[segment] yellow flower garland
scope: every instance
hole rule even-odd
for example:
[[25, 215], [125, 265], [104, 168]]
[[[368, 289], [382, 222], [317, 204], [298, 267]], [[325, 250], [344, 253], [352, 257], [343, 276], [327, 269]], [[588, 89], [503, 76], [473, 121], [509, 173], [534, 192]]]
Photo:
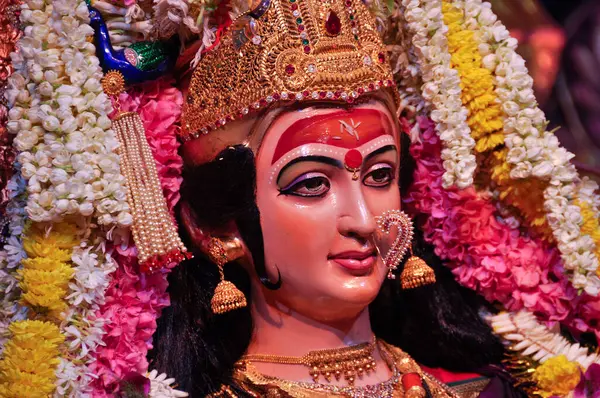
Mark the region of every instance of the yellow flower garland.
[[22, 278], [20, 285], [23, 292], [22, 297], [22, 303], [39, 312], [43, 313], [48, 320], [59, 320], [61, 312], [67, 308], [67, 304], [64, 299], [68, 291], [68, 283], [72, 279], [74, 271], [70, 265], [71, 250], [77, 241], [76, 228], [69, 224], [61, 223], [55, 225], [50, 233], [46, 234], [41, 228], [32, 226], [27, 237], [23, 239], [23, 247], [29, 258], [22, 260], [23, 269], [18, 271]]
[[[575, 201], [576, 205], [580, 207], [581, 211], [581, 215], [583, 219], [583, 224], [581, 227], [581, 233], [590, 236], [593, 240], [596, 247], [596, 252], [595, 250], [596, 257], [600, 259], [600, 225], [599, 221], [598, 216], [593, 210], [592, 206], [588, 202]], [[596, 269], [596, 273], [600, 278], [600, 268]]]
[[471, 135], [476, 141], [476, 152], [486, 152], [504, 144], [502, 110], [494, 90], [494, 81], [491, 72], [482, 66], [482, 58], [478, 50], [478, 44], [472, 31], [463, 29], [464, 17], [464, 12], [447, 0], [442, 5], [444, 23], [448, 26], [447, 40], [450, 53], [452, 66], [459, 74], [461, 80], [462, 100], [463, 104], [469, 111], [468, 124], [471, 130]]
[[21, 276], [20, 286], [23, 292], [21, 299], [22, 303], [31, 308], [30, 315], [35, 320], [17, 321], [10, 325], [11, 338], [6, 344], [0, 367], [0, 397], [49, 397], [55, 389], [55, 371], [60, 361], [60, 347], [65, 338], [57, 325], [61, 320], [61, 312], [67, 309], [65, 298], [68, 292], [68, 285], [73, 276], [74, 271], [70, 264], [72, 249], [79, 241], [76, 226], [66, 223], [54, 224], [50, 232], [46, 232], [41, 225], [34, 224], [27, 229], [22, 245], [29, 258], [22, 260], [23, 268], [17, 272]]
[[476, 150], [483, 155], [482, 161], [490, 171], [490, 176], [500, 194], [499, 199], [518, 210], [530, 227], [542, 238], [549, 241], [553, 240], [553, 234], [547, 222], [543, 194], [547, 184], [537, 179], [515, 180], [510, 177], [510, 167], [506, 161], [508, 150], [504, 147], [503, 116], [501, 105], [495, 92], [495, 84], [492, 72], [483, 67], [483, 60], [479, 52], [475, 32], [464, 28], [465, 18], [464, 12], [454, 3], [446, 0], [442, 7], [445, 23], [448, 27], [448, 43], [453, 68], [457, 70], [461, 78], [462, 100], [469, 113], [468, 122], [472, 136], [476, 141]]
[[8, 328], [13, 337], [6, 344], [4, 350], [4, 359], [0, 361], [0, 397], [9, 398], [20, 398], [24, 397], [37, 398], [46, 398], [51, 395], [55, 387], [55, 370], [58, 365], [59, 347], [64, 340], [58, 327], [52, 323], [35, 320], [13, 322]]
[[516, 208], [524, 218], [530, 228], [543, 239], [549, 242], [554, 240], [553, 233], [547, 221], [546, 211], [544, 207], [544, 192], [548, 183], [539, 179], [532, 178], [520, 180], [515, 180], [510, 177], [510, 171], [511, 167], [506, 160], [508, 149], [504, 147], [490, 154], [488, 158], [488, 166], [491, 173], [490, 176], [496, 185], [497, 190], [500, 192], [499, 198], [507, 204]]
[[581, 375], [581, 368], [577, 363], [569, 361], [565, 355], [561, 355], [550, 358], [536, 369], [532, 376], [537, 385], [541, 389], [540, 394], [544, 397], [559, 396], [563, 396], [574, 390], [580, 381]]

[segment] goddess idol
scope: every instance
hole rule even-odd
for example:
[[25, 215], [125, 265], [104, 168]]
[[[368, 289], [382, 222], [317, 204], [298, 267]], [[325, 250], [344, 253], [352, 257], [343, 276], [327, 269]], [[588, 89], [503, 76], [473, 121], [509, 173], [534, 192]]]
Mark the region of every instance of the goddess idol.
[[[397, 117], [411, 112], [398, 94], [387, 53], [374, 18], [365, 3], [349, 0], [264, 0], [237, 14], [215, 48], [205, 54], [191, 74], [182, 118], [181, 149], [184, 164], [180, 220], [190, 246], [197, 249], [196, 257], [173, 271], [170, 278], [171, 306], [163, 312], [155, 339], [154, 360], [159, 369], [175, 376], [182, 389], [194, 396], [233, 397], [244, 396], [293, 397], [349, 396], [356, 397], [461, 397], [519, 395], [499, 368], [503, 347], [479, 316], [480, 303], [456, 283], [414, 231], [411, 220], [401, 209], [402, 189], [408, 186], [412, 169], [407, 140]], [[449, 387], [419, 364], [448, 370], [457, 387]]]
[[14, 134], [17, 164], [9, 184], [9, 242], [0, 254], [1, 315], [0, 320], [0, 396], [13, 397], [452, 397], [592, 396], [599, 388], [600, 357], [592, 352], [600, 335], [598, 196], [595, 183], [580, 177], [538, 108], [527, 72], [513, 40], [486, 3], [476, 0], [255, 0], [170, 0], [126, 2], [63, 0], [25, 0], [20, 15], [23, 31], [12, 59], [15, 72], [8, 83], [8, 130]]

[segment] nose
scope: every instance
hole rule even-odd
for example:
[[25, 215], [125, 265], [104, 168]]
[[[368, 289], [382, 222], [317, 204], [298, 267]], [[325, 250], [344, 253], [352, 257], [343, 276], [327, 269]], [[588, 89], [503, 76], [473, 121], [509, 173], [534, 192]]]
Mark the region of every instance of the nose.
[[375, 219], [366, 201], [359, 184], [352, 184], [353, 186], [343, 196], [338, 202], [341, 208], [338, 223], [338, 230], [343, 236], [358, 237], [365, 239], [369, 238], [375, 231], [377, 226]]

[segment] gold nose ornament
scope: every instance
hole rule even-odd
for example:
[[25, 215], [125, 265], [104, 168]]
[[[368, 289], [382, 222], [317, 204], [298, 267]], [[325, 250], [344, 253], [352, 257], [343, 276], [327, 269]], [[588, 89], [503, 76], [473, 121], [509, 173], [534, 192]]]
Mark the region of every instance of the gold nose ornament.
[[412, 253], [413, 225], [412, 221], [407, 214], [400, 210], [389, 210], [376, 218], [379, 232], [384, 236], [390, 236], [394, 227], [397, 227], [398, 232], [396, 237], [384, 256], [383, 261], [388, 270], [388, 279], [396, 279], [394, 272], [404, 257], [407, 251], [410, 252], [410, 257], [406, 262], [403, 270], [400, 276], [401, 287], [404, 289], [410, 289], [435, 283], [436, 279], [434, 270], [421, 258]]

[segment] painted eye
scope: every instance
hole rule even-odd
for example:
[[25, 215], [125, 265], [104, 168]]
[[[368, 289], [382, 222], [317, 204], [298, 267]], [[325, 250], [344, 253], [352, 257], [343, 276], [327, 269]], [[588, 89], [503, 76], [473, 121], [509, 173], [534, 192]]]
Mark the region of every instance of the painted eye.
[[391, 182], [393, 178], [393, 168], [388, 165], [381, 165], [368, 173], [364, 178], [363, 182], [366, 186], [377, 187], [383, 187], [388, 186]]
[[312, 176], [308, 174], [297, 179], [285, 188], [281, 189], [280, 193], [284, 195], [292, 195], [304, 197], [320, 197], [326, 194], [330, 188], [330, 181], [323, 175]]

